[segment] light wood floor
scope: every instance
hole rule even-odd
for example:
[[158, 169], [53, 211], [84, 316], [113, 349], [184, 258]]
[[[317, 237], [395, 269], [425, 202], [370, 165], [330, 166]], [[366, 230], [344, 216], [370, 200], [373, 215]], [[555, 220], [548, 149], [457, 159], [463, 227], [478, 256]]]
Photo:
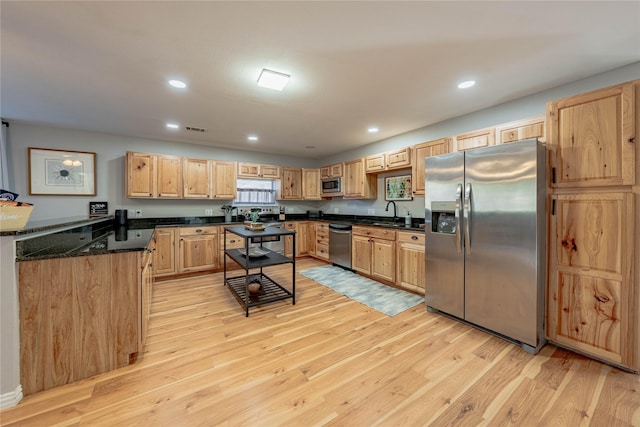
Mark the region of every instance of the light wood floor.
[[[249, 319], [222, 283], [222, 274], [162, 282], [155, 285], [147, 350], [134, 365], [69, 385], [25, 397], [18, 406], [0, 412], [1, 425], [48, 426], [60, 425], [121, 426], [278, 426], [311, 426], [315, 425], [358, 426], [446, 425], [593, 426], [640, 425], [640, 377], [549, 345], [534, 357], [514, 345], [448, 318], [426, 312], [424, 304], [389, 318], [297, 274], [298, 303], [280, 302], [251, 310]], [[291, 265], [284, 265], [273, 274], [288, 282]], [[322, 264], [310, 259], [298, 262], [298, 270]]]

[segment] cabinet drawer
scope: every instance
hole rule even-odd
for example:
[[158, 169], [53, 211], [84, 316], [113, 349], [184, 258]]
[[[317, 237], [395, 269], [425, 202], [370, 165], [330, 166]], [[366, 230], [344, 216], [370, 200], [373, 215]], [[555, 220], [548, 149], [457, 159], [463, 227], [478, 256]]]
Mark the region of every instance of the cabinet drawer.
[[351, 232], [355, 235], [359, 235], [388, 240], [396, 240], [396, 231], [387, 229], [374, 227], [370, 227], [354, 226]]
[[329, 257], [329, 249], [328, 244], [321, 243], [317, 243], [316, 246], [316, 256], [321, 258], [328, 259]]
[[227, 234], [226, 239], [226, 248], [228, 249], [232, 249], [243, 248], [244, 246], [245, 239], [242, 238], [232, 234]]
[[179, 227], [179, 237], [185, 236], [202, 235], [214, 235], [218, 233], [218, 227], [214, 226], [206, 226], [202, 227]]
[[398, 242], [406, 243], [410, 243], [420, 245], [425, 245], [425, 233], [414, 233], [402, 232], [398, 232]]

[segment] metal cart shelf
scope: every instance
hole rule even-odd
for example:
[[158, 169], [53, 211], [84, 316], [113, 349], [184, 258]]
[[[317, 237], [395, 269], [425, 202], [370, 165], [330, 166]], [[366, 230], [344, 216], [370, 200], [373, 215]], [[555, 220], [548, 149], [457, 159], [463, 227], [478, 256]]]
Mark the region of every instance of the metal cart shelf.
[[[254, 231], [241, 226], [224, 227], [224, 255], [224, 283], [245, 311], [246, 318], [249, 314], [249, 308], [291, 298], [295, 306], [295, 256], [289, 258], [275, 252], [265, 250], [262, 246], [262, 238], [267, 237], [279, 236], [283, 238], [292, 235], [293, 251], [295, 255], [296, 231], [272, 227], [267, 227], [262, 231]], [[263, 268], [288, 263], [292, 263], [292, 270], [291, 289], [287, 289], [263, 272]], [[229, 232], [241, 237], [245, 240], [244, 250], [236, 249], [226, 249], [226, 234]], [[245, 274], [240, 276], [232, 277], [227, 277], [227, 256], [244, 268]], [[249, 250], [251, 240], [257, 240], [260, 248], [266, 253], [261, 256], [254, 256], [245, 255]], [[249, 284], [256, 280], [260, 282], [260, 288], [258, 292], [253, 293], [249, 291]], [[249, 272], [252, 270], [259, 272]]]

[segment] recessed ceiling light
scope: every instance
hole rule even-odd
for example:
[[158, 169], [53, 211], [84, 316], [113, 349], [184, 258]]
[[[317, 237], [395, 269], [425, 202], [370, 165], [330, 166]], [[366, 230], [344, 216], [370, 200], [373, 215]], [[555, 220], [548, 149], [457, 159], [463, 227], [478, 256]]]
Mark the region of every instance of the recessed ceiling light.
[[313, 149], [317, 148], [313, 145], [308, 145], [304, 147], [307, 149]]
[[369, 127], [368, 130], [369, 133], [375, 133], [379, 131], [379, 128], [377, 127]]
[[258, 141], [258, 136], [252, 135], [251, 135], [247, 137], [248, 140], [253, 142]]
[[176, 88], [186, 88], [186, 83], [182, 82], [184, 81], [176, 80], [169, 80], [168, 84], [169, 83], [172, 86]]
[[259, 86], [275, 90], [282, 91], [287, 84], [290, 78], [290, 75], [266, 69], [263, 69], [261, 72], [257, 82]]
[[179, 125], [175, 123], [166, 123], [166, 127], [170, 129], [178, 129], [179, 127]]
[[469, 81], [465, 81], [458, 84], [458, 88], [463, 89], [469, 88], [475, 85], [476, 83], [476, 81], [472, 80], [467, 80]]

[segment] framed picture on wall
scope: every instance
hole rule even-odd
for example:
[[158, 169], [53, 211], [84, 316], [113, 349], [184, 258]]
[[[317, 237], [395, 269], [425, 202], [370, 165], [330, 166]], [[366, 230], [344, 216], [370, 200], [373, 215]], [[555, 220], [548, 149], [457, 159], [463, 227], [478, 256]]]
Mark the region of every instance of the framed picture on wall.
[[67, 151], [52, 149], [34, 148], [28, 147], [29, 195], [85, 196], [96, 196], [96, 168], [95, 164], [96, 152]]
[[385, 177], [385, 200], [392, 201], [408, 201], [412, 200], [411, 175], [405, 175], [401, 176]]

